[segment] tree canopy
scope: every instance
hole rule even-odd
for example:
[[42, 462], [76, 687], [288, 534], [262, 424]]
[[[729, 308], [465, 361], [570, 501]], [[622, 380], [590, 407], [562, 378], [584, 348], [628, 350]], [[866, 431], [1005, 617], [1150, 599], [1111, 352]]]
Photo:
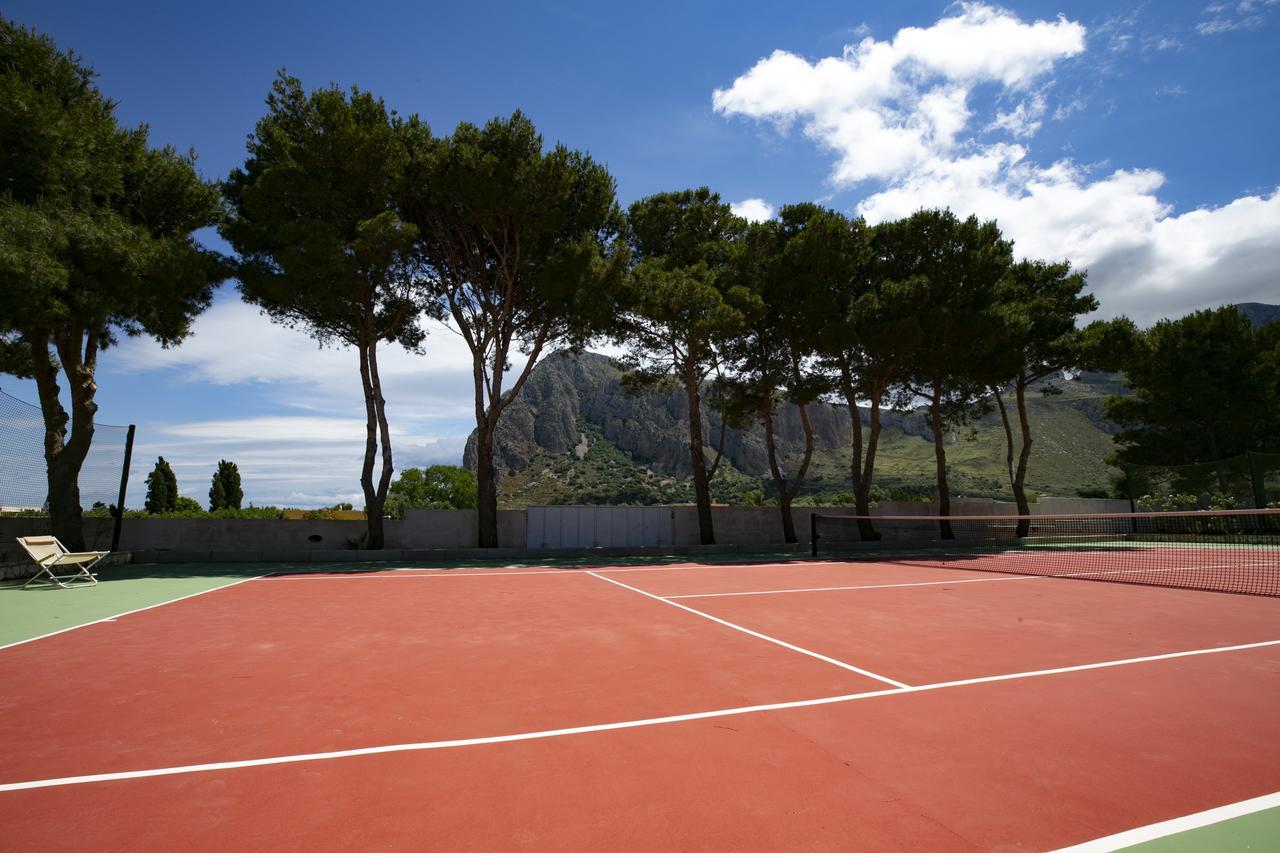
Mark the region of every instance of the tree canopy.
[[[726, 340], [723, 349], [732, 369], [731, 396], [734, 407], [759, 419], [764, 430], [766, 454], [780, 509], [784, 538], [789, 544], [798, 541], [790, 508], [805, 478], [814, 453], [814, 436], [808, 407], [830, 389], [830, 380], [817, 361], [826, 321], [839, 309], [840, 285], [855, 272], [858, 232], [846, 217], [812, 204], [783, 206], [776, 219], [753, 224], [743, 238], [733, 266], [736, 285], [747, 288], [749, 299], [736, 290], [730, 292], [746, 319], [742, 331]], [[780, 401], [796, 406], [805, 444], [800, 458], [788, 475], [774, 439], [775, 410]]]
[[[1030, 504], [1025, 491], [1025, 482], [1033, 441], [1031, 426], [1027, 411], [1026, 396], [1031, 385], [1076, 367], [1082, 362], [1085, 343], [1083, 333], [1077, 327], [1077, 317], [1097, 309], [1098, 303], [1092, 295], [1083, 293], [1085, 274], [1072, 271], [1068, 262], [1021, 261], [1013, 266], [997, 287], [995, 310], [1002, 322], [1000, 331], [1013, 374], [993, 386], [1006, 434], [1009, 479], [1019, 515], [1030, 515]], [[1000, 389], [1005, 383], [1012, 384], [1019, 425], [1016, 459], [1014, 435]], [[1026, 536], [1030, 522], [1024, 518], [1018, 524], [1017, 535]]]
[[[216, 187], [197, 175], [194, 153], [149, 148], [147, 127], [125, 128], [115, 118], [115, 103], [98, 91], [94, 73], [75, 53], [59, 51], [52, 40], [0, 17], [0, 291], [0, 368], [36, 381], [44, 420], [50, 513], [54, 534], [74, 549], [84, 549], [77, 477], [92, 441], [98, 357], [123, 335], [148, 335], [169, 347], [187, 336], [192, 319], [210, 304], [213, 287], [228, 275], [224, 258], [198, 243], [194, 232], [218, 222], [222, 211]], [[68, 385], [70, 412], [60, 399], [59, 374]]]
[[[578, 347], [611, 324], [617, 288], [625, 266], [625, 252], [617, 240], [622, 223], [613, 180], [606, 168], [586, 154], [558, 144], [545, 151], [542, 137], [523, 112], [493, 119], [483, 127], [461, 122], [450, 136], [435, 140], [418, 135], [409, 167], [396, 195], [404, 218], [417, 227], [418, 247], [430, 271], [431, 290], [421, 303], [443, 314], [466, 343], [472, 355], [477, 460], [479, 543], [482, 548], [497, 546], [497, 490], [492, 439], [502, 413], [519, 392], [542, 353], [557, 346]], [[516, 350], [526, 354], [524, 366], [509, 376]]]
[[742, 329], [746, 320], [742, 306], [752, 300], [749, 289], [733, 281], [734, 247], [746, 232], [747, 222], [734, 214], [716, 193], [704, 188], [656, 194], [633, 203], [627, 211], [627, 239], [633, 261], [623, 294], [623, 310], [613, 330], [614, 338], [627, 348], [624, 362], [641, 384], [672, 376], [684, 389], [688, 407], [690, 454], [702, 544], [714, 544], [709, 478], [704, 455], [702, 408], [702, 384], [720, 367], [722, 344]]
[[1236, 308], [1229, 306], [1213, 310], [1196, 311], [1176, 320], [1162, 320], [1144, 332], [1137, 333], [1118, 357], [1133, 396], [1114, 397], [1107, 401], [1104, 414], [1121, 425], [1115, 461], [1119, 464], [1167, 464], [1214, 461], [1253, 450], [1280, 450], [1280, 398], [1274, 366], [1280, 323], [1256, 328]]
[[[998, 285], [1012, 264], [1012, 245], [1004, 239], [995, 221], [981, 222], [974, 216], [961, 220], [948, 210], [922, 210], [903, 220], [882, 224], [877, 228], [878, 260], [882, 275], [902, 287], [902, 295], [922, 309], [912, 313], [919, 331], [910, 338], [917, 344], [907, 356], [905, 388], [926, 401], [935, 452], [939, 515], [949, 515], [950, 501], [945, 448], [947, 428], [964, 422], [992, 384], [1013, 373], [1000, 316], [993, 310]], [[953, 536], [949, 524], [943, 521], [940, 530], [944, 539]]]
[[[280, 72], [267, 99], [267, 112], [249, 138], [246, 164], [232, 172], [223, 188], [232, 212], [221, 232], [240, 254], [239, 274], [241, 294], [277, 322], [306, 331], [322, 345], [335, 343], [356, 349], [366, 412], [366, 444], [360, 479], [366, 506], [368, 548], [383, 547], [383, 506], [395, 467], [378, 363], [378, 345], [392, 342], [416, 352], [426, 334], [420, 321], [427, 281], [417, 243], [418, 229], [400, 217], [392, 201], [418, 140], [430, 135], [416, 118], [402, 120], [379, 99], [354, 87], [348, 93], [334, 86], [305, 93], [300, 80]], [[376, 481], [373, 473], [380, 455], [382, 464]]]

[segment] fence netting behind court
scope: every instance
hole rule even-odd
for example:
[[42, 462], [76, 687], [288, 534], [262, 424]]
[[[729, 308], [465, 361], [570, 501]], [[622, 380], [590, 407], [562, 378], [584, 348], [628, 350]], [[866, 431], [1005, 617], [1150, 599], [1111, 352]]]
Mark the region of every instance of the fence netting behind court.
[[[47, 511], [48, 487], [44, 447], [45, 428], [41, 409], [0, 390], [0, 513], [37, 513]], [[129, 427], [95, 423], [93, 439], [79, 476], [80, 503], [89, 515], [107, 515], [118, 500], [126, 455]]]

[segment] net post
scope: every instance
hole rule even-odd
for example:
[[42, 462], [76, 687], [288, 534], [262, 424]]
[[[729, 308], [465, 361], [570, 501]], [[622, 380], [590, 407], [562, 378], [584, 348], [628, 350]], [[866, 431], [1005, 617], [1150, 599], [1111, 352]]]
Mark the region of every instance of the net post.
[[[1123, 467], [1124, 477], [1124, 489], [1129, 502], [1129, 510], [1131, 515], [1137, 513], [1137, 506], [1134, 494], [1132, 465], [1127, 465]], [[1137, 519], [1131, 517], [1130, 520], [1131, 533], [1136, 534], [1138, 531]]]
[[810, 532], [811, 536], [810, 543], [810, 547], [811, 557], [817, 558], [818, 554], [817, 512], [810, 512]]
[[1257, 453], [1248, 450], [1246, 454], [1249, 466], [1255, 509], [1265, 509], [1267, 505], [1265, 482], [1265, 474]]
[[113, 529], [111, 548], [113, 552], [118, 550], [121, 536], [123, 515], [125, 508], [126, 494], [136, 427], [131, 423], [127, 430], [125, 451]]

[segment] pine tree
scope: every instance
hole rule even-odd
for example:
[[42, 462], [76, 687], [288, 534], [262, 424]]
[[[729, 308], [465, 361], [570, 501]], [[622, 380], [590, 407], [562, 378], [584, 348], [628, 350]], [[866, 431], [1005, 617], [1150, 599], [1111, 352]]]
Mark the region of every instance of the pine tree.
[[145, 505], [146, 510], [150, 513], [154, 514], [174, 511], [176, 507], [178, 492], [176, 477], [170, 465], [163, 457], [159, 457], [157, 462], [147, 479], [148, 490]]

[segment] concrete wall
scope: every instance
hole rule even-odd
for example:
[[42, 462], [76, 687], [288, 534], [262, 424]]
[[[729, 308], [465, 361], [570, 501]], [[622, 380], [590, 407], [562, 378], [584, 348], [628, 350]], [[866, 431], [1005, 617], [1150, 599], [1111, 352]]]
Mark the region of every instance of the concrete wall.
[[[474, 548], [477, 540], [476, 514], [469, 510], [411, 510], [404, 521], [386, 521], [386, 555], [351, 550], [365, 532], [365, 522], [326, 520], [125, 519], [120, 550], [136, 553], [141, 559], [168, 559], [184, 561], [229, 559], [340, 560], [344, 558], [400, 559], [399, 553], [414, 551], [459, 550]], [[766, 546], [782, 544], [784, 535], [777, 507], [713, 507], [713, 519], [718, 546]], [[28, 559], [14, 541], [15, 537], [49, 532], [48, 518], [0, 518], [0, 563], [24, 562]], [[1081, 499], [1043, 499], [1031, 505], [1033, 514], [1128, 512], [1128, 501]], [[524, 510], [499, 511], [499, 548], [523, 550], [526, 546], [526, 526]], [[693, 506], [673, 507], [673, 547], [694, 548], [700, 544], [696, 510]], [[991, 500], [957, 499], [951, 506], [956, 515], [998, 515], [1014, 513], [1013, 504]], [[85, 519], [86, 547], [102, 551], [110, 547], [112, 519]], [[927, 515], [937, 513], [937, 504], [884, 502], [874, 508], [874, 515]], [[801, 544], [809, 541], [809, 517], [814, 507], [793, 508], [796, 531]], [[853, 515], [849, 506], [816, 510], [827, 515]]]
[[[726, 507], [714, 506], [711, 511], [716, 544], [749, 545], [769, 545], [782, 543], [784, 539], [780, 509], [776, 507]], [[675, 534], [674, 545], [685, 547], [701, 544], [696, 507], [683, 506], [674, 508]], [[853, 515], [853, 509], [844, 507], [792, 507], [792, 515], [799, 543], [808, 543], [810, 539], [810, 517], [815, 511], [825, 515]]]
[[673, 509], [665, 506], [584, 506], [559, 505], [555, 506], [531, 506], [526, 509], [526, 547], [540, 549], [616, 547], [625, 548], [665, 548], [673, 545]]
[[[478, 537], [478, 524], [475, 510], [447, 510], [416, 509], [407, 511], [404, 522], [388, 522], [397, 524], [396, 544], [392, 545], [388, 535], [388, 546], [411, 550], [476, 548]], [[499, 548], [524, 548], [526, 535], [524, 510], [499, 510], [498, 515], [498, 528]]]
[[[0, 517], [0, 564], [29, 562], [30, 558], [15, 540], [19, 537], [33, 535], [47, 535], [51, 532], [48, 517]], [[85, 545], [88, 550], [106, 550], [110, 548], [113, 528], [113, 520], [108, 518], [89, 518], [84, 520]]]

